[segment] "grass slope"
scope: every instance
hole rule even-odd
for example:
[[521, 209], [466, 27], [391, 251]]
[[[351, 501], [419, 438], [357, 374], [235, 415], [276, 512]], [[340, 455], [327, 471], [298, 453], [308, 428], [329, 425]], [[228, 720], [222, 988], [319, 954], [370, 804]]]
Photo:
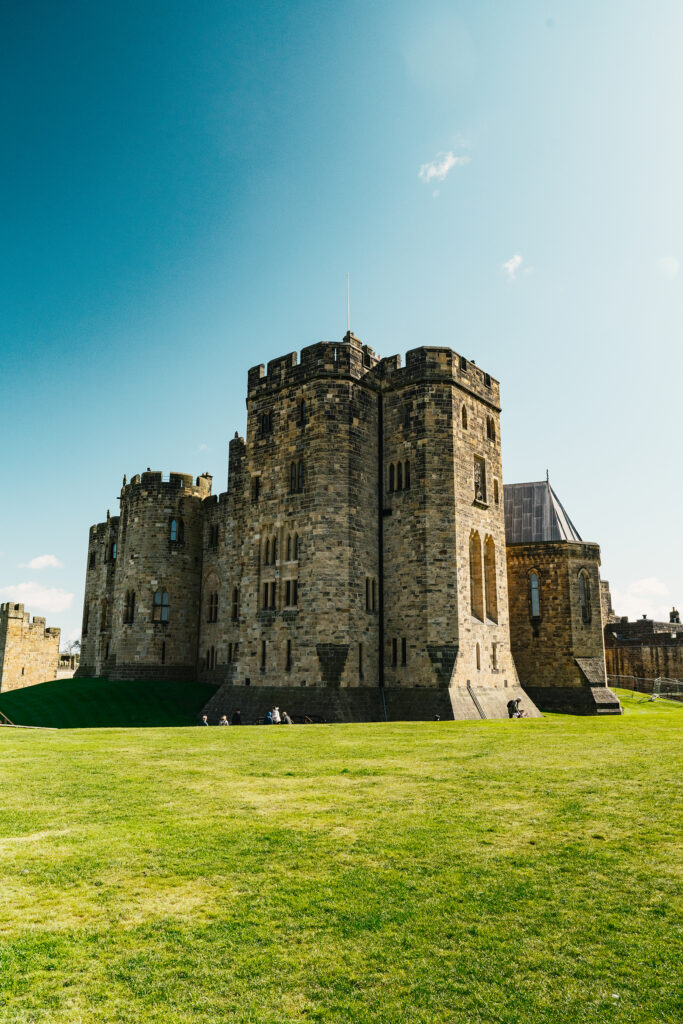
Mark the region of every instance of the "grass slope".
[[304, 727], [47, 732], [1, 729], [0, 868], [0, 1022], [16, 1024], [129, 1024], [300, 1024], [521, 1024], [680, 1022], [681, 816], [682, 708], [635, 704], [622, 717], [602, 719], [553, 716], [541, 720]]
[[211, 685], [182, 682], [111, 682], [105, 679], [77, 678], [51, 681], [0, 694], [0, 709], [14, 724], [63, 728], [87, 728], [145, 726], [180, 726], [196, 724], [197, 716], [216, 689]]

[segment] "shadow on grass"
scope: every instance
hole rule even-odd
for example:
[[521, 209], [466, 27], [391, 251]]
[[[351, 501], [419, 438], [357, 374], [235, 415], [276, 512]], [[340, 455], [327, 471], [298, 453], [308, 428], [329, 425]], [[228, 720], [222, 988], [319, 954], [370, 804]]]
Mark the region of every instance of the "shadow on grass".
[[50, 681], [0, 695], [0, 711], [16, 725], [62, 728], [152, 727], [195, 725], [200, 712], [215, 690], [213, 685], [182, 681], [129, 681], [117, 682], [104, 679], [77, 678]]

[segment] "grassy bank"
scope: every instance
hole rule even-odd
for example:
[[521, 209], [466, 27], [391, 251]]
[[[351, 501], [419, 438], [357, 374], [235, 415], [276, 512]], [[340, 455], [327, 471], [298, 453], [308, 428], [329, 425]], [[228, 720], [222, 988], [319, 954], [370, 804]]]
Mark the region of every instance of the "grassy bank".
[[50, 731], [0, 730], [2, 771], [0, 886], [0, 1022], [181, 1024], [325, 1022], [331, 1024], [452, 1024], [680, 1021], [680, 790], [683, 708], [637, 704], [621, 717], [602, 720], [549, 717], [544, 720], [282, 728]]
[[151, 727], [194, 725], [201, 710], [215, 691], [215, 686], [184, 682], [147, 682], [133, 681], [117, 682], [104, 679], [77, 678], [51, 681], [25, 688], [0, 694], [0, 710], [15, 724], [56, 728]]

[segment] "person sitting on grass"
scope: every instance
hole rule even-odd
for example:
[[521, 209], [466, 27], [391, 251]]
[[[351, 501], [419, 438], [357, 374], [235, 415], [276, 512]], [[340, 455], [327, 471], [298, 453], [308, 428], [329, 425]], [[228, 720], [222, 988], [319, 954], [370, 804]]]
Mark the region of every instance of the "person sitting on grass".
[[263, 724], [266, 725], [274, 724], [272, 713], [271, 711], [268, 711], [264, 719]]
[[233, 726], [242, 724], [241, 719], [241, 711], [238, 709], [233, 712], [231, 723]]
[[271, 713], [272, 717], [273, 724], [281, 724], [281, 718], [278, 706], [274, 706]]
[[225, 714], [223, 715], [222, 715], [219, 721], [219, 726], [229, 726], [230, 723], [229, 723], [227, 718]]
[[293, 721], [286, 711], [283, 711], [281, 717], [281, 724], [292, 725]]
[[208, 718], [207, 715], [202, 715], [201, 721], [199, 723], [200, 726], [209, 726]]

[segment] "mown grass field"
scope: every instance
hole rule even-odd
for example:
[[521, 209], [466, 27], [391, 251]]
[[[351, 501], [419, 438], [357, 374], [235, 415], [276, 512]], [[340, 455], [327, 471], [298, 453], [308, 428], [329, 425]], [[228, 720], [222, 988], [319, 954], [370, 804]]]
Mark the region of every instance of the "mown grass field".
[[2, 796], [0, 803], [0, 1022], [130, 1022], [387, 1024], [681, 1022], [681, 779], [683, 708], [632, 698], [623, 717], [600, 720], [554, 716], [530, 721], [222, 729], [110, 729], [46, 732], [0, 729]]

